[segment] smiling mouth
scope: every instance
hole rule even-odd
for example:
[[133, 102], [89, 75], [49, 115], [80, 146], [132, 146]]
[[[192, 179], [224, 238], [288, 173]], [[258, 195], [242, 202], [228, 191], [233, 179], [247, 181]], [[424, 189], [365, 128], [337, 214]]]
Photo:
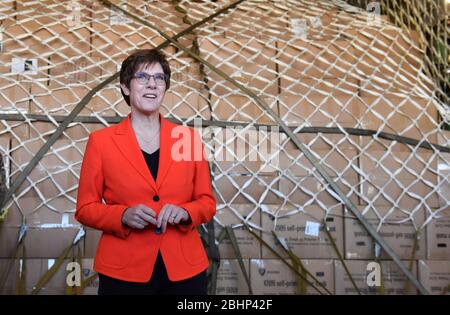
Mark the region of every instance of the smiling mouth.
[[144, 94], [143, 96], [144, 98], [155, 99], [157, 98], [157, 95], [155, 94]]

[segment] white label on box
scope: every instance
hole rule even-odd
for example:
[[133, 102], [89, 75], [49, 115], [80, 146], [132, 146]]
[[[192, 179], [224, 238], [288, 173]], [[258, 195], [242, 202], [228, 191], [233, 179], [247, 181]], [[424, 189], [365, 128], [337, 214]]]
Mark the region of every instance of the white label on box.
[[379, 258], [381, 254], [381, 246], [377, 243], [375, 243], [374, 253], [376, 258]]
[[20, 73], [33, 74], [37, 74], [37, 59], [30, 59], [12, 58], [11, 71], [11, 73]]
[[62, 219], [61, 223], [62, 227], [67, 227], [69, 224], [69, 214], [67, 213], [63, 213], [62, 215]]
[[291, 25], [292, 31], [294, 34], [296, 38], [305, 39], [307, 39], [307, 23], [306, 19], [292, 19], [291, 21]]
[[[131, 21], [123, 12], [118, 9], [114, 8], [112, 8], [110, 19], [110, 25], [125, 25], [130, 23]], [[127, 10], [127, 6], [125, 5], [121, 5], [121, 7], [125, 10]]]
[[318, 28], [322, 26], [321, 20], [320, 17], [311, 17], [310, 20], [310, 22], [313, 28]]
[[308, 235], [318, 237], [319, 235], [319, 233], [320, 223], [311, 221], [306, 221], [305, 234]]
[[3, 52], [3, 33], [1, 29], [0, 30], [0, 52]]
[[237, 70], [236, 71], [232, 73], [231, 77], [234, 78], [240, 78], [244, 75], [242, 75], [242, 71], [239, 69]]
[[48, 259], [48, 269], [49, 269], [54, 265], [55, 261], [55, 259]]

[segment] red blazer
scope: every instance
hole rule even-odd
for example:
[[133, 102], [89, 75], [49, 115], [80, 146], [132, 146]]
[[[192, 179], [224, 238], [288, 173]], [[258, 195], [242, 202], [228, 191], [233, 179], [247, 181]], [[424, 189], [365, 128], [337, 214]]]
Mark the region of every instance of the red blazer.
[[[97, 250], [94, 262], [94, 270], [114, 278], [135, 282], [147, 282], [151, 277], [158, 250], [161, 252], [170, 280], [177, 281], [189, 278], [208, 268], [208, 258], [196, 228], [203, 223], [210, 221], [215, 214], [216, 202], [211, 189], [209, 166], [202, 153], [204, 149], [199, 134], [190, 128], [174, 124], [160, 116], [160, 158], [156, 183], [147, 166], [132, 128], [130, 115], [119, 124], [93, 132], [89, 138], [82, 165], [77, 200], [76, 219], [84, 225], [103, 231]], [[121, 224], [122, 214], [126, 208], [138, 204], [143, 204], [155, 210], [157, 214], [166, 203], [177, 205], [187, 210], [192, 220], [191, 225], [167, 225], [167, 231], [159, 235], [155, 233], [154, 224], [143, 230], [131, 229]], [[178, 161], [171, 156], [171, 150], [185, 154], [185, 160]], [[189, 139], [191, 146], [181, 146], [178, 140]]]

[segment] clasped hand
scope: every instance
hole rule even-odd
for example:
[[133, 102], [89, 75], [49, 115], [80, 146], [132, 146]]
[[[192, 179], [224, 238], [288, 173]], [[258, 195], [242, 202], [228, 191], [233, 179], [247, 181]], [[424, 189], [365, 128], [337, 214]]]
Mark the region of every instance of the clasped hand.
[[126, 209], [122, 217], [122, 223], [132, 228], [137, 229], [142, 229], [146, 228], [150, 224], [154, 224], [157, 228], [161, 228], [162, 233], [166, 232], [167, 224], [174, 225], [178, 224], [185, 221], [189, 220], [189, 215], [187, 211], [182, 208], [175, 205], [169, 204], [164, 205], [160, 212], [157, 218], [156, 212], [152, 209], [142, 204], [140, 204]]

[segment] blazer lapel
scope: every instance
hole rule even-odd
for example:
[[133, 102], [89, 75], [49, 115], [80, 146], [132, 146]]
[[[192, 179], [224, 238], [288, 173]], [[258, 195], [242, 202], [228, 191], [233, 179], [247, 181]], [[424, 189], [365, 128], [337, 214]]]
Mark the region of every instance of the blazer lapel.
[[[156, 192], [156, 184], [149, 170], [142, 153], [140, 148], [136, 137], [131, 125], [130, 115], [122, 121], [122, 122], [118, 124], [115, 134], [113, 136], [113, 140], [121, 153], [129, 162], [135, 169], [149, 184]], [[158, 171], [158, 178], [159, 176], [159, 169]], [[161, 164], [161, 158], [160, 161]]]
[[172, 129], [171, 123], [160, 115], [160, 129], [161, 127], [160, 136], [160, 150], [158, 170], [156, 186], [157, 186], [158, 190], [161, 186], [173, 161], [171, 154], [172, 146], [175, 140], [171, 137]]

